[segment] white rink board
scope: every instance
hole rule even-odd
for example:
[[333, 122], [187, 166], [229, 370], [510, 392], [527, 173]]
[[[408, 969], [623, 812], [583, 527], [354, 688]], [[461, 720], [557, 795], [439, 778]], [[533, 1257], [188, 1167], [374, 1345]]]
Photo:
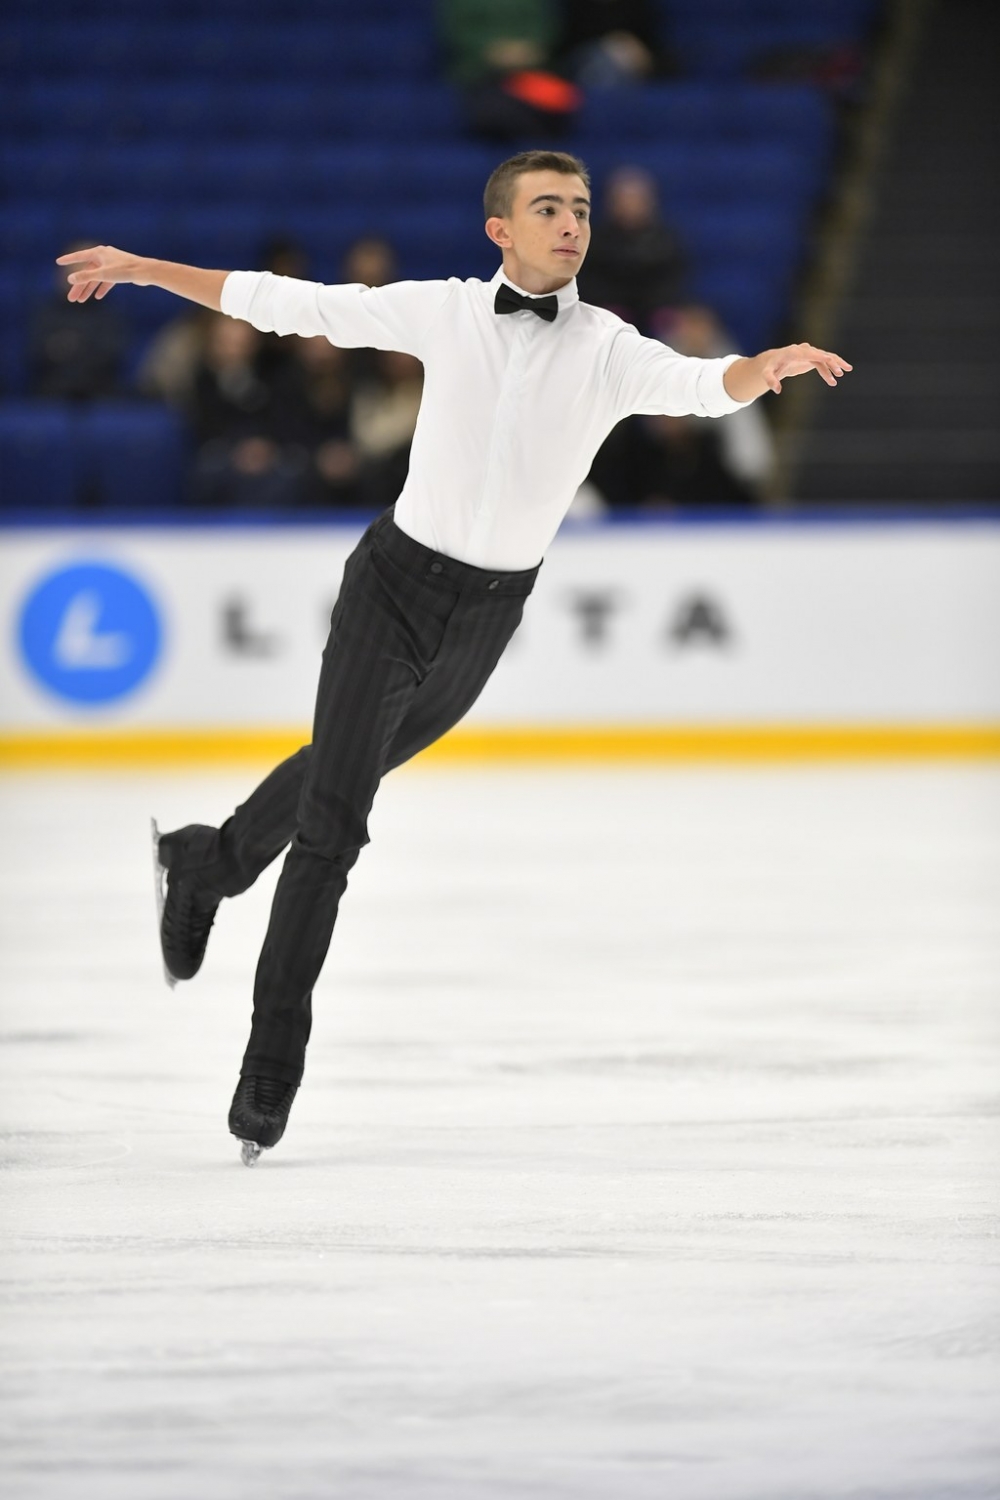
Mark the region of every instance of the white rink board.
[[[586, 524], [565, 528], [549, 551], [524, 623], [469, 722], [488, 724], [988, 724], [1000, 720], [1000, 525], [988, 520], [741, 525]], [[105, 728], [281, 728], [308, 724], [329, 615], [359, 524], [317, 526], [10, 528], [3, 533], [0, 572], [0, 731]], [[31, 667], [21, 638], [28, 601], [64, 570], [90, 564], [123, 572], [151, 601], [160, 631], [146, 671], [129, 689], [82, 701], [74, 693], [133, 651], [129, 621], [74, 573], [57, 601], [58, 619], [40, 627]], [[59, 655], [70, 695], [45, 683], [38, 653]]]

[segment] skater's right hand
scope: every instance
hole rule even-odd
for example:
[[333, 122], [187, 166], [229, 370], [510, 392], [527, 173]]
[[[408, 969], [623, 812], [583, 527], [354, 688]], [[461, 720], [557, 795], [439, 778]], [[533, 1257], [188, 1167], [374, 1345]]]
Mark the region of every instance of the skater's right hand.
[[100, 301], [117, 283], [150, 284], [154, 261], [144, 257], [135, 256], [111, 246], [98, 246], [93, 248], [73, 250], [57, 258], [57, 265], [78, 267], [67, 276], [69, 285], [68, 300], [72, 302], [84, 302], [94, 295]]

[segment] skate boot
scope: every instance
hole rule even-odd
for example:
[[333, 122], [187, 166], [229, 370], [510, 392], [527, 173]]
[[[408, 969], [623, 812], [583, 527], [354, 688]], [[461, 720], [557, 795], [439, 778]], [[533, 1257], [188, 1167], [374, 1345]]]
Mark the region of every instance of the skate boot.
[[184, 850], [191, 834], [213, 832], [195, 825], [161, 836], [154, 818], [152, 825], [154, 875], [160, 940], [166, 981], [172, 989], [177, 980], [189, 980], [198, 972], [203, 961], [211, 928], [221, 899], [199, 890], [193, 876], [182, 874]]
[[275, 1146], [285, 1132], [289, 1112], [299, 1085], [255, 1076], [242, 1076], [237, 1086], [228, 1117], [228, 1130], [240, 1141], [242, 1162], [249, 1167], [254, 1165], [264, 1149]]

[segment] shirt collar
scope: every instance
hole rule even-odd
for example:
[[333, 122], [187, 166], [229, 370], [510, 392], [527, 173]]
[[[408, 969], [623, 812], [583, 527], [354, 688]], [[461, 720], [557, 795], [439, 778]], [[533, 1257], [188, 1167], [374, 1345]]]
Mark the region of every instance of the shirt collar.
[[[559, 310], [564, 311], [580, 300], [575, 276], [564, 286], [553, 294], [544, 295], [555, 295], [557, 299]], [[543, 295], [529, 293], [508, 278], [501, 267], [496, 273], [489, 284], [491, 303], [499, 285], [503, 283], [509, 286], [523, 296], [538, 296]]]

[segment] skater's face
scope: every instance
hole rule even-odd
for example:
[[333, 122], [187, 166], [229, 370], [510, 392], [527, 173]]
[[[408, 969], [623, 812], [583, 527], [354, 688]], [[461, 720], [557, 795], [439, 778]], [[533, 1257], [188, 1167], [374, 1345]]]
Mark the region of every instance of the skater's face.
[[490, 218], [485, 224], [487, 235], [502, 249], [504, 271], [511, 281], [528, 293], [541, 294], [557, 290], [578, 274], [590, 243], [590, 195], [580, 176], [550, 171], [525, 172], [516, 181], [510, 216]]

